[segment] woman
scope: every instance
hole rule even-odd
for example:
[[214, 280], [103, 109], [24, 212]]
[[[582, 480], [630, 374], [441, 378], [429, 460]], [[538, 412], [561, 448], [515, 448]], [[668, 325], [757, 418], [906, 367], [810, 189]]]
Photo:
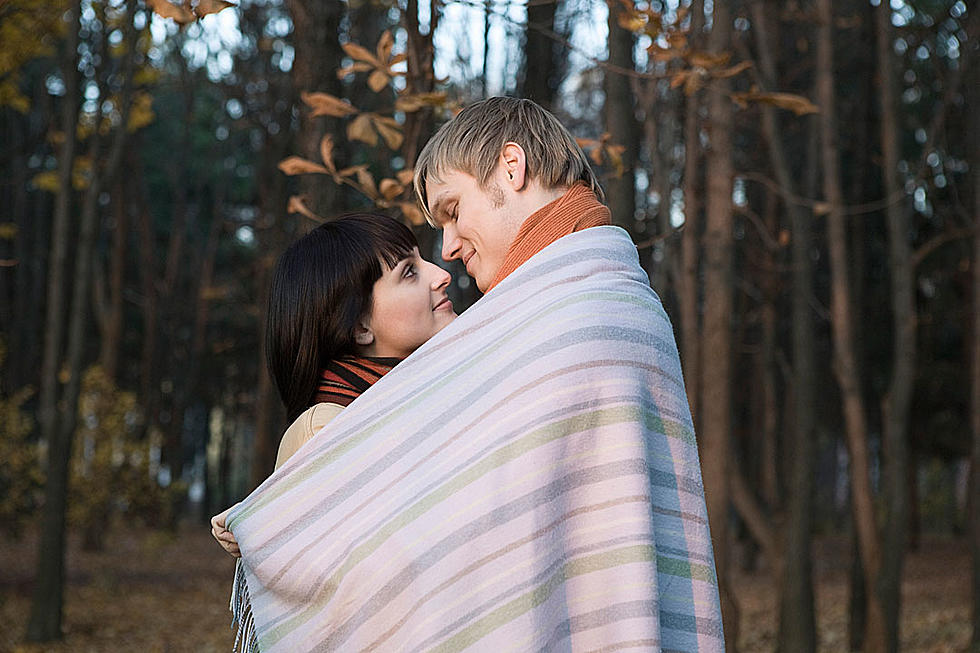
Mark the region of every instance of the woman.
[[[451, 278], [447, 272], [421, 258], [415, 237], [405, 225], [389, 217], [370, 213], [349, 214], [320, 226], [296, 241], [279, 258], [271, 284], [266, 340], [269, 369], [292, 423], [282, 437], [276, 461], [276, 470], [343, 409], [394, 366], [457, 317], [445, 292]], [[241, 556], [233, 534], [224, 527], [229, 509], [212, 518], [212, 535], [230, 555]]]

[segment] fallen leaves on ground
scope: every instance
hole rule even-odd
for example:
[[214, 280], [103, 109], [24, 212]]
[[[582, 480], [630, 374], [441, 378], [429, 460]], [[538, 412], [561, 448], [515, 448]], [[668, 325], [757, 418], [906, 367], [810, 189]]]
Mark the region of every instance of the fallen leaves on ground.
[[[0, 642], [0, 653], [22, 653], [92, 651], [230, 651], [234, 640], [227, 604], [235, 562], [214, 543], [205, 524], [184, 524], [176, 534], [149, 531], [135, 534], [116, 528], [107, 539], [106, 551], [98, 553], [83, 552], [78, 537], [70, 538], [63, 641], [54, 645], [28, 646], [21, 642], [28, 620], [37, 535], [29, 532], [21, 541], [0, 540]], [[902, 651], [910, 653], [965, 653], [970, 638], [970, 607], [969, 550], [965, 539], [924, 538], [920, 550], [906, 557], [903, 588]], [[834, 653], [847, 651], [847, 581], [850, 547], [846, 538], [822, 538], [814, 545], [820, 653]], [[737, 572], [734, 582], [741, 613], [740, 650], [760, 653], [774, 651], [776, 635], [776, 598], [768, 574]]]

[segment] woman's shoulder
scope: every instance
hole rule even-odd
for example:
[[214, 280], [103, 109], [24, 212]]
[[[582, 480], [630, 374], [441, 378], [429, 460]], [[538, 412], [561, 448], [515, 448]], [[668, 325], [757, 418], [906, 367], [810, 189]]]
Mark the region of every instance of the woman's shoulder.
[[276, 469], [280, 466], [321, 429], [343, 410], [343, 406], [338, 404], [325, 402], [313, 405], [297, 417], [284, 433], [281, 440], [276, 461]]

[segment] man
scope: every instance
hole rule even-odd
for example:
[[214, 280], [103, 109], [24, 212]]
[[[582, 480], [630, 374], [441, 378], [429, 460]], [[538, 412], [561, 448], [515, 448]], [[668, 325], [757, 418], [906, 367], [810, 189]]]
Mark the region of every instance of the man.
[[482, 292], [487, 292], [532, 255], [560, 236], [588, 227], [611, 224], [608, 210], [597, 201], [602, 192], [588, 161], [574, 139], [553, 115], [530, 101], [498, 96], [469, 106], [443, 127], [422, 149], [415, 168], [414, 187], [430, 223], [443, 230], [443, 259], [461, 259]]
[[492, 98], [466, 108], [438, 131], [419, 155], [413, 183], [430, 222], [443, 230], [443, 258], [460, 259], [486, 295], [368, 390], [229, 515], [228, 523], [241, 545], [246, 578], [237, 596], [250, 596], [256, 645], [263, 650], [620, 650], [722, 651], [725, 646], [695, 439], [671, 326], [626, 233], [612, 226], [597, 181], [581, 150], [555, 117], [528, 100]]

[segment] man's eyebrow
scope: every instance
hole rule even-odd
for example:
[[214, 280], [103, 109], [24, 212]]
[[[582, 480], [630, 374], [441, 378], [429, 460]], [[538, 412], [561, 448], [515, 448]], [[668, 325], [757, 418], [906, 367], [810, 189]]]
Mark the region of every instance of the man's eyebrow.
[[445, 191], [439, 195], [433, 204], [433, 208], [430, 212], [434, 220], [438, 221], [440, 212], [443, 206], [450, 199], [451, 191]]

